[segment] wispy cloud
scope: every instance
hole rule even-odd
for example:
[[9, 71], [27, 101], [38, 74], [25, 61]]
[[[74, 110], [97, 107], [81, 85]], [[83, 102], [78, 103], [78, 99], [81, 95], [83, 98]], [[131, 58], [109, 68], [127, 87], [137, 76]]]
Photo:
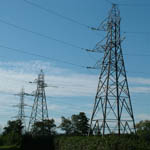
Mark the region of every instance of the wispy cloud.
[[135, 84], [146, 85], [150, 85], [150, 78], [134, 77], [129, 77], [128, 80], [130, 83]]
[[[29, 93], [36, 90], [36, 85], [32, 84], [29, 84], [29, 81], [34, 81], [38, 74], [41, 68], [42, 69], [43, 69], [45, 73], [45, 77], [46, 83], [50, 86], [58, 86], [58, 88], [54, 88], [50, 87], [46, 88], [46, 95], [49, 96], [63, 97], [88, 96], [94, 96], [95, 94], [97, 83], [97, 76], [90, 75], [86, 74], [79, 74], [67, 69], [58, 68], [51, 64], [46, 62], [36, 61], [32, 61], [30, 62], [0, 62], [0, 82], [1, 80], [0, 89], [0, 96], [1, 94], [0, 102], [1, 114], [0, 112], [1, 119], [2, 117], [1, 122], [3, 124], [2, 122], [6, 122], [7, 119], [17, 115], [17, 108], [13, 108], [12, 104], [13, 105], [17, 104], [19, 102], [19, 98], [14, 95], [15, 94], [19, 93], [22, 87], [24, 87], [26, 92]], [[65, 115], [66, 110], [68, 110], [70, 115], [74, 112], [75, 112], [76, 107], [74, 105], [70, 106], [72, 105], [58, 104], [50, 103], [50, 106], [48, 103], [48, 109], [50, 113], [50, 118], [53, 117], [60, 121], [60, 120], [57, 116], [62, 117], [60, 116]], [[33, 103], [33, 97], [32, 100], [27, 100], [26, 103], [30, 105], [34, 104]], [[26, 113], [30, 116], [31, 109], [27, 109]], [[12, 113], [9, 113], [11, 109]]]
[[136, 87], [130, 87], [130, 91], [133, 93], [146, 93], [144, 94], [150, 93], [150, 87], [138, 86]]
[[[65, 104], [61, 104], [54, 103], [48, 106], [49, 110], [51, 111], [50, 116], [54, 116], [56, 115], [60, 117], [68, 110], [69, 110], [70, 117], [73, 112], [78, 112], [77, 107], [82, 111], [86, 111], [90, 115], [92, 110], [87, 110], [87, 105], [93, 105], [95, 95], [98, 82], [98, 75], [85, 74], [81, 73], [77, 73], [71, 70], [57, 67], [51, 63], [39, 61], [32, 61], [28, 62], [0, 62], [0, 82], [1, 80], [0, 89], [0, 116], [6, 116], [10, 114], [6, 106], [10, 107], [10, 105], [18, 103], [19, 97], [16, 98], [13, 94], [19, 93], [22, 87], [24, 87], [26, 92], [29, 93], [36, 90], [36, 85], [32, 84], [29, 84], [29, 81], [34, 81], [38, 74], [41, 68], [45, 73], [45, 79], [46, 83], [50, 86], [58, 86], [58, 88], [54, 88], [50, 87], [46, 88], [46, 95], [59, 98], [60, 97], [87, 97], [87, 96], [91, 97], [91, 104], [86, 103], [82, 108], [79, 108], [81, 100], [75, 108], [74, 104], [67, 106]], [[129, 90], [133, 93], [150, 93], [150, 78], [134, 77], [128, 77], [129, 82], [131, 85]], [[28, 104], [32, 105], [34, 101], [28, 101]], [[57, 122], [60, 122], [60, 119], [56, 116]], [[16, 112], [12, 112], [11, 116], [15, 115]], [[28, 110], [29, 113], [32, 110]]]
[[[12, 63], [8, 62], [3, 64], [5, 65], [0, 70], [0, 78], [1, 82], [0, 87], [0, 91], [13, 93], [17, 93], [19, 92], [21, 87], [24, 86], [27, 92], [30, 92], [36, 89], [33, 85], [29, 85], [28, 81], [34, 81], [34, 79], [37, 78], [37, 75], [41, 68], [42, 69], [46, 72], [45, 77], [45, 79], [49, 86], [58, 86], [57, 90], [53, 88], [48, 87], [46, 91], [48, 96], [90, 96], [94, 94], [95, 94], [97, 82], [97, 77], [92, 75], [84, 74], [79, 74], [73, 73], [73, 72], [66, 69], [60, 69], [51, 65], [52, 64], [50, 64], [37, 61], [34, 63], [35, 62], [19, 63]], [[0, 66], [2, 66], [2, 63], [0, 63]]]
[[142, 114], [138, 114], [136, 117], [136, 120], [140, 121], [143, 120], [150, 120], [150, 114], [146, 113], [148, 114], [144, 113], [140, 113]]
[[150, 93], [150, 78], [136, 77], [129, 77], [128, 79], [130, 86], [130, 91], [133, 93], [142, 93], [146, 94]]
[[[35, 78], [37, 78], [37, 74], [39, 73], [40, 69], [43, 69], [45, 73], [45, 79], [49, 86], [58, 86], [58, 88], [57, 89], [48, 87], [46, 91], [48, 96], [94, 96], [95, 94], [98, 82], [98, 75], [92, 75], [86, 74], [76, 73], [71, 70], [56, 67], [56, 66], [52, 64], [47, 62], [35, 61], [31, 61], [29, 62], [0, 62], [0, 78], [1, 82], [0, 87], [0, 92], [2, 91], [8, 93], [17, 93], [19, 92], [21, 87], [24, 86], [27, 92], [31, 92], [31, 91], [35, 90], [35, 86], [29, 84], [28, 82], [30, 81], [34, 81]], [[134, 93], [149, 93], [150, 91], [150, 87], [147, 86], [150, 85], [150, 79], [148, 78], [134, 77], [129, 77], [128, 80], [131, 85], [130, 87], [130, 91]]]

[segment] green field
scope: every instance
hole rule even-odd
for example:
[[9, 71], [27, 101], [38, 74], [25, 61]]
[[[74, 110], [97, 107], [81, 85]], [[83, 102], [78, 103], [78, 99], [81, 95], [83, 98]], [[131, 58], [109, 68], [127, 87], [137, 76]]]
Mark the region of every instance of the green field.
[[0, 150], [20, 150], [20, 148], [17, 148], [19, 147], [12, 145], [14, 146], [0, 146]]

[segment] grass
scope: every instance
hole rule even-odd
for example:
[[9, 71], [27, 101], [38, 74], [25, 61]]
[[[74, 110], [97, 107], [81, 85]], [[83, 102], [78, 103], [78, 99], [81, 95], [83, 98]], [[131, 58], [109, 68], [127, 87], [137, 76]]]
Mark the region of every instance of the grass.
[[0, 146], [0, 150], [19, 150], [19, 149], [16, 145], [13, 145], [9, 146]]

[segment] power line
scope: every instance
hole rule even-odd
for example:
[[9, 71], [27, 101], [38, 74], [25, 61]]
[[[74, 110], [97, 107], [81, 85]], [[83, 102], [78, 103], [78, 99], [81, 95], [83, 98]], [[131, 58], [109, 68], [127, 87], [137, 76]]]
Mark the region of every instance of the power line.
[[150, 55], [150, 54], [125, 54], [123, 55], [129, 56], [133, 56], [138, 57], [136, 56], [141, 57], [141, 56], [144, 57], [149, 57]]
[[[53, 98], [55, 97], [48, 96], [46, 97], [51, 99], [48, 101], [55, 102], [58, 104], [63, 104], [73, 106], [79, 109], [81, 109], [81, 108], [77, 106], [73, 103], [69, 103], [65, 101], [60, 100], [60, 97], [56, 97], [55, 100]], [[14, 96], [14, 94], [12, 93], [1, 91], [0, 90], [0, 94], [10, 95]], [[56, 100], [56, 98], [57, 98], [57, 99]], [[58, 98], [59, 98], [59, 99], [58, 100]], [[49, 104], [49, 103], [48, 102], [48, 104]]]
[[[62, 17], [62, 18], [75, 23], [80, 25], [84, 26], [93, 30], [95, 30], [95, 28], [93, 27], [91, 27], [85, 24], [79, 22], [73, 19], [60, 14], [57, 12], [53, 10], [44, 8], [45, 7], [40, 6], [40, 5], [27, 0], [22, 0], [25, 2], [33, 6], [43, 10], [54, 15], [59, 16], [57, 17]], [[117, 5], [115, 2], [116, 5], [123, 6], [141, 6], [139, 7], [143, 6], [150, 7], [150, 4], [127, 4], [123, 3], [125, 4], [121, 3], [117, 3]], [[141, 34], [149, 34], [150, 32], [149, 33], [145, 32], [124, 32], [126, 33]], [[114, 4], [115, 3], [109, 0], [107, 0], [105, 1], [111, 4]]]
[[134, 7], [150, 7], [150, 4], [142, 3], [137, 3], [139, 4], [135, 3], [121, 3], [117, 2], [119, 3], [113, 2], [110, 0], [104, 0], [107, 2], [112, 5], [113, 4], [121, 6], [125, 6]]
[[[3, 48], [13, 51], [24, 54], [37, 57], [44, 58], [45, 59], [54, 61], [66, 64], [71, 65], [82, 68], [86, 68], [85, 69], [88, 67], [80, 65], [72, 63], [72, 62], [65, 61], [63, 60], [57, 59], [50, 57], [45, 56], [38, 54], [30, 52], [25, 51], [21, 49], [14, 48], [3, 45], [0, 44], [0, 47]], [[138, 56], [149, 57], [150, 55], [150, 54], [125, 54], [123, 55], [130, 56]]]
[[[146, 34], [149, 35], [150, 33], [150, 31], [121, 31], [125, 34], [144, 34], [142, 35]], [[94, 31], [104, 31], [106, 30], [102, 30], [95, 28], [96, 30]]]
[[60, 40], [48, 35], [45, 35], [45, 34], [34, 31], [21, 26], [11, 23], [0, 18], [0, 22], [6, 24], [15, 28], [26, 32], [31, 33], [38, 36], [43, 37], [47, 39], [49, 39], [63, 44], [66, 45], [76, 48], [83, 50], [87, 50], [86, 49], [71, 43], [61, 40]]
[[[67, 45], [75, 48], [80, 49], [85, 51], [86, 49], [86, 51], [89, 50], [89, 49], [81, 47], [71, 43], [61, 40], [55, 38], [51, 36], [43, 34], [43, 33], [36, 32], [32, 30], [28, 29], [24, 27], [22, 27], [18, 25], [11, 23], [0, 18], [0, 22], [6, 24], [15, 28], [26, 32], [31, 33], [38, 36], [48, 39], [61, 43], [65, 45]], [[132, 34], [150, 34], [150, 32], [137, 32], [135, 31], [131, 32], [133, 31], [128, 32], [128, 30], [126, 33], [126, 31], [123, 33]]]
[[[121, 31], [125, 34], [144, 34], [142, 35], [146, 34], [149, 35], [150, 33], [150, 31]], [[99, 31], [104, 31], [106, 30], [101, 30], [97, 28], [95, 28], [92, 30]]]
[[[30, 52], [25, 51], [20, 49], [10, 47], [3, 45], [0, 44], [0, 47], [3, 48], [13, 51], [24, 54], [37, 57], [42, 58], [49, 60], [50, 60], [66, 64], [71, 65], [78, 67], [87, 69], [87, 67], [85, 66], [80, 65], [72, 63], [72, 62], [65, 61], [63, 60], [57, 59], [50, 57], [45, 56], [38, 54]], [[150, 54], [129, 54], [125, 53], [124, 55], [129, 56], [136, 56], [149, 57], [150, 55]], [[144, 73], [142, 72], [142, 74], [146, 74], [148, 73]], [[139, 72], [140, 73], [141, 75], [141, 72]]]
[[87, 28], [91, 29], [93, 28], [88, 25], [83, 23], [81, 23], [78, 21], [74, 19], [63, 15], [51, 9], [48, 9], [36, 3], [32, 2], [28, 0], [22, 0], [25, 2], [29, 4], [42, 10], [46, 12], [54, 15], [62, 18], [69, 21], [79, 25], [83, 26]]
[[26, 32], [31, 33], [38, 36], [43, 37], [47, 39], [49, 39], [60, 43], [66, 45], [70, 46], [74, 48], [80, 49], [86, 51], [90, 50], [89, 49], [81, 47], [71, 43], [61, 40], [54, 38], [48, 35], [46, 35], [42, 33], [36, 32], [26, 28], [19, 26], [4, 20], [0, 18], [0, 22], [8, 25], [20, 30], [22, 30]]
[[148, 32], [144, 31], [146, 32], [142, 31], [127, 31], [126, 33], [126, 31], [123, 33], [130, 34], [150, 34], [149, 30]]
[[141, 4], [133, 3], [130, 4], [126, 3], [118, 3], [119, 6], [123, 6], [134, 7], [150, 7], [150, 4], [146, 4], [142, 3]]
[[113, 2], [109, 0], [104, 0], [107, 2], [112, 5], [113, 3]]
[[131, 71], [126, 71], [127, 73], [134, 74], [141, 74], [146, 75], [150, 75], [150, 73], [142, 72], [134, 72], [136, 71], [132, 72], [134, 71], [129, 72]]
[[9, 50], [18, 52], [24, 54], [37, 57], [43, 58], [54, 61], [59, 62], [66, 64], [72, 65], [78, 67], [83, 68], [87, 68], [84, 66], [72, 63], [67, 61], [62, 61], [64, 60], [57, 59], [50, 57], [45, 56], [38, 54], [29, 52], [19, 49], [8, 47], [9, 46], [0, 45], [1, 48], [4, 48]]

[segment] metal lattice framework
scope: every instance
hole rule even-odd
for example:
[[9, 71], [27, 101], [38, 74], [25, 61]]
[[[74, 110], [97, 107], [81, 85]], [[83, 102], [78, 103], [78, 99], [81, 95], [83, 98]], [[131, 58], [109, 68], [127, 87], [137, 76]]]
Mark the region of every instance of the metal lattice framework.
[[24, 107], [27, 106], [28, 106], [28, 105], [24, 103], [24, 99], [25, 95], [29, 95], [26, 93], [25, 94], [24, 88], [22, 88], [20, 93], [15, 95], [20, 96], [20, 101], [18, 105], [16, 105], [14, 106], [19, 108], [18, 113], [18, 115], [14, 118], [18, 118], [16, 119], [21, 121], [23, 126], [25, 127], [23, 128], [26, 128], [25, 119], [26, 116], [25, 115]]
[[48, 112], [46, 98], [45, 91], [45, 87], [47, 87], [47, 83], [46, 85], [44, 78], [44, 74], [42, 70], [41, 71], [39, 75], [38, 74], [38, 79], [37, 79], [32, 83], [36, 83], [37, 84], [37, 88], [35, 94], [34, 105], [33, 103], [31, 115], [29, 123], [28, 130], [29, 131], [34, 123], [36, 122], [45, 121], [43, 120], [48, 120]]
[[115, 133], [120, 135], [122, 133], [131, 133], [131, 132], [135, 133], [135, 124], [131, 101], [129, 90], [124, 62], [122, 50], [121, 45], [122, 40], [120, 36], [120, 12], [117, 6], [114, 3], [107, 19], [100, 25], [99, 30], [103, 30], [107, 32], [106, 38], [104, 38], [105, 42], [103, 46], [101, 41], [98, 43], [93, 51], [94, 52], [104, 52], [104, 56], [101, 65], [101, 72], [99, 77], [99, 81], [97, 91], [95, 98], [95, 101], [92, 115], [91, 120], [91, 131], [93, 131], [93, 134], [103, 134], [101, 135]]

